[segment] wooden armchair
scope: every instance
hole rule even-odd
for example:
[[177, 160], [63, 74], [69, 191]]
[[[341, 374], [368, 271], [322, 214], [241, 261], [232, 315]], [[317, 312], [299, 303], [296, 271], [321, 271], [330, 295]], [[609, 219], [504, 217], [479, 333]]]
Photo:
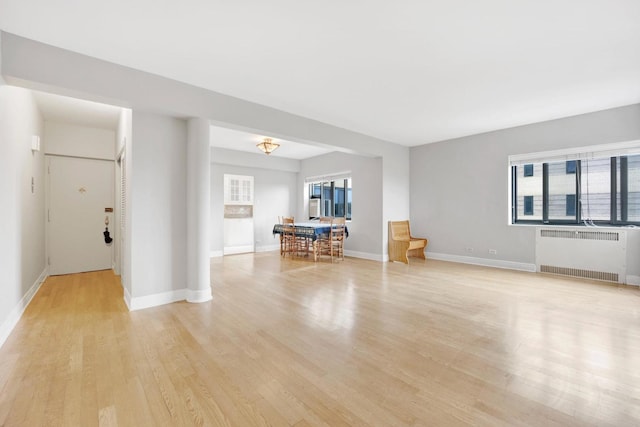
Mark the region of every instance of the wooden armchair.
[[411, 236], [409, 222], [407, 219], [406, 221], [388, 221], [388, 243], [389, 261], [400, 261], [408, 264], [408, 256], [416, 256], [425, 260], [424, 252], [429, 241], [424, 238], [419, 238]]

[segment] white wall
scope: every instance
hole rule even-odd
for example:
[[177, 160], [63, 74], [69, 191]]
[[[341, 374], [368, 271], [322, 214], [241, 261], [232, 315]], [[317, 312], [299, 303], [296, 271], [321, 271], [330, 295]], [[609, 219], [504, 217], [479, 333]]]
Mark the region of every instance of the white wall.
[[45, 138], [47, 142], [46, 150], [46, 154], [51, 154], [109, 160], [114, 160], [114, 148], [116, 144], [116, 132], [113, 130], [89, 127], [57, 122], [45, 121]]
[[222, 256], [224, 241], [224, 191], [223, 180], [224, 174], [247, 175], [254, 177], [254, 239], [256, 252], [279, 249], [279, 240], [272, 235], [273, 226], [277, 221], [278, 216], [295, 215], [298, 190], [297, 181], [297, 173], [260, 168], [222, 164], [214, 162], [211, 168], [211, 220], [210, 224], [211, 256]]
[[[44, 158], [43, 151], [32, 153], [31, 146], [31, 136], [36, 135], [41, 137], [42, 149], [47, 145], [43, 137], [43, 119], [29, 90], [0, 84], [0, 207], [0, 311], [0, 346], [4, 341], [15, 325], [26, 305], [46, 276], [45, 247], [45, 201]], [[32, 176], [35, 184], [33, 194], [31, 187]]]
[[382, 172], [383, 192], [382, 207], [383, 205], [381, 230], [382, 236], [382, 251], [384, 260], [388, 261], [388, 221], [392, 221], [409, 219], [410, 215], [410, 152], [408, 147], [388, 148], [382, 159]]
[[[535, 231], [533, 227], [508, 225], [509, 219], [508, 155], [511, 155], [640, 139], [640, 104], [631, 106], [461, 138], [454, 140], [411, 148], [411, 222], [413, 234], [430, 238], [428, 252], [451, 257], [471, 257], [491, 265], [500, 265], [525, 268], [535, 263]], [[628, 275], [640, 276], [640, 236], [638, 230], [628, 230]], [[487, 249], [497, 249], [497, 255], [490, 255]], [[474, 249], [473, 253], [466, 252], [467, 246]]]
[[355, 256], [382, 261], [384, 256], [383, 247], [384, 238], [381, 225], [383, 221], [383, 202], [382, 159], [335, 152], [300, 161], [301, 165], [298, 181], [299, 185], [297, 218], [308, 219], [308, 206], [306, 202], [308, 195], [308, 189], [304, 182], [306, 177], [312, 177], [348, 171], [352, 171], [352, 220], [347, 223], [349, 236], [345, 243], [345, 254]]
[[186, 190], [186, 170], [187, 126], [185, 121], [171, 117], [133, 111], [132, 124], [131, 154], [126, 163], [131, 166], [129, 198], [131, 242], [131, 266], [125, 265], [125, 277], [130, 268], [131, 283], [125, 289], [131, 292], [129, 305], [132, 309], [185, 299], [186, 285], [186, 243], [187, 239]]

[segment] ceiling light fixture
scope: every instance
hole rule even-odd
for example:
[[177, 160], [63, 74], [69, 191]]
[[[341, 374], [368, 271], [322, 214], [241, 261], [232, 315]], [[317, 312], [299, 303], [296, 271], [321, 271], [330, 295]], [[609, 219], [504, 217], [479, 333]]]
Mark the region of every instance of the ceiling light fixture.
[[273, 142], [271, 138], [264, 138], [263, 142], [257, 144], [257, 148], [258, 148], [263, 152], [268, 155], [270, 154], [280, 146], [280, 144]]

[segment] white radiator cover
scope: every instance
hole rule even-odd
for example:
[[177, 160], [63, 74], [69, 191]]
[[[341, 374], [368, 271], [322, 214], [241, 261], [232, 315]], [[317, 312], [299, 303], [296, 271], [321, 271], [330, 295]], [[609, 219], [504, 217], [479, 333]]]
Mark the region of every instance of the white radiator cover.
[[536, 265], [537, 271], [621, 283], [626, 283], [626, 252], [627, 238], [625, 230], [603, 229], [580, 227], [541, 227], [536, 229]]

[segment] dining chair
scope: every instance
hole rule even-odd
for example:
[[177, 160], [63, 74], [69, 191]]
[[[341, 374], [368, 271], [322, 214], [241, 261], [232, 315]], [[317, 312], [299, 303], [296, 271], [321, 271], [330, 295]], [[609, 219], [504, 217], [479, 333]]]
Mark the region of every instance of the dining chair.
[[337, 217], [333, 219], [332, 224], [330, 236], [330, 256], [333, 263], [334, 256], [339, 259], [344, 260], [344, 242], [346, 225], [346, 221], [344, 217]]
[[290, 254], [292, 257], [295, 253], [296, 247], [296, 241], [294, 219], [293, 217], [282, 217], [282, 223], [281, 246], [281, 255], [286, 257], [286, 254]]
[[[319, 255], [330, 255], [330, 233], [325, 233], [327, 234], [322, 234], [318, 236], [316, 244], [317, 244]], [[331, 225], [333, 221], [333, 217], [326, 216], [322, 216], [318, 219], [320, 224], [327, 224]]]

